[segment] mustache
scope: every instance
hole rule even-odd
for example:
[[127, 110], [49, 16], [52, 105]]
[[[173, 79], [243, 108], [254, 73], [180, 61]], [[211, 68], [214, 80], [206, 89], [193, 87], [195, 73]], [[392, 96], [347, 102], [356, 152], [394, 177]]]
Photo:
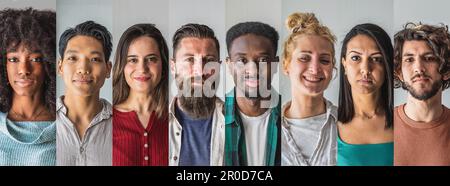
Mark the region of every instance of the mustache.
[[424, 73], [420, 74], [418, 74], [414, 75], [411, 79], [411, 81], [413, 81], [417, 78], [427, 78], [431, 79], [431, 76], [428, 75]]

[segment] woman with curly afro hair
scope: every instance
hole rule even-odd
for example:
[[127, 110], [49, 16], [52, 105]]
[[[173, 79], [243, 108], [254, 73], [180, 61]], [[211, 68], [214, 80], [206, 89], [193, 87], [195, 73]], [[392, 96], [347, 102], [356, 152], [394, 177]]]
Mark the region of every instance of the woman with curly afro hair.
[[25, 9], [6, 9], [0, 10], [0, 55], [0, 165], [55, 165], [56, 144], [55, 109], [55, 81], [56, 15], [54, 11], [38, 10], [31, 8]]

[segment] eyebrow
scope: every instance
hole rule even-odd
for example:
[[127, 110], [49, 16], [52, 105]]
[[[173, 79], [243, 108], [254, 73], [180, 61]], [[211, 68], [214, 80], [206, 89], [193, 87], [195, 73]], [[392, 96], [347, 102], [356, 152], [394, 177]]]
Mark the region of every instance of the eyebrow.
[[[149, 57], [158, 56], [156, 54], [152, 53], [150, 54], [148, 54], [143, 57]], [[127, 58], [138, 57], [140, 56], [137, 55], [127, 55]]]
[[[414, 54], [412, 53], [406, 53], [401, 56], [414, 56]], [[432, 52], [427, 52], [423, 54], [420, 55], [427, 55], [431, 54], [434, 55], [434, 53]]]

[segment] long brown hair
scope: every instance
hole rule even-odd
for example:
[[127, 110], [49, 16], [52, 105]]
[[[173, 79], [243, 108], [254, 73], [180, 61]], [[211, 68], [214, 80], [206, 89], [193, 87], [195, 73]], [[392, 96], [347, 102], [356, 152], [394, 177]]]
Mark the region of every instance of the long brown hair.
[[151, 94], [152, 94], [153, 99], [156, 103], [156, 107], [155, 111], [159, 118], [166, 117], [168, 112], [168, 48], [166, 42], [161, 33], [153, 24], [136, 24], [127, 29], [120, 38], [115, 55], [115, 61], [113, 69], [113, 105], [119, 104], [126, 100], [129, 96], [130, 88], [125, 79], [124, 73], [124, 69], [127, 62], [127, 56], [129, 47], [132, 41], [137, 38], [143, 36], [147, 36], [153, 38], [157, 42], [161, 57], [162, 61], [162, 65], [161, 80]]

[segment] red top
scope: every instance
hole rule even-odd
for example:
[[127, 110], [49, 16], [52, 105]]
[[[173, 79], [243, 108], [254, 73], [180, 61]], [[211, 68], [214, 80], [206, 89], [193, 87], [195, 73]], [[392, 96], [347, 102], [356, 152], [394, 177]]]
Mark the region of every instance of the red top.
[[156, 113], [152, 112], [147, 128], [144, 129], [143, 125], [140, 122], [135, 111], [127, 112], [122, 112], [115, 109], [113, 111], [113, 166], [168, 166], [168, 117], [164, 117], [163, 119], [158, 119]]

